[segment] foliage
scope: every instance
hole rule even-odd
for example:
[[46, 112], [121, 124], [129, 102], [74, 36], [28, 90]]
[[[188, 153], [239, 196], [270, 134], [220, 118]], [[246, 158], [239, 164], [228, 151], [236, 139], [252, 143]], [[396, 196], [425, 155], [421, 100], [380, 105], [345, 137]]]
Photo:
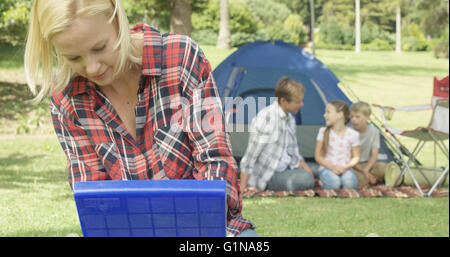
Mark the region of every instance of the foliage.
[[323, 11], [322, 16], [318, 18], [319, 22], [329, 23], [332, 18], [334, 21], [339, 23], [339, 26], [343, 26], [345, 24], [354, 25], [355, 17], [355, 0], [334, 0], [332, 1], [326, 1], [323, 7]]
[[214, 45], [217, 43], [218, 33], [215, 31], [208, 29], [204, 29], [206, 30], [194, 30], [191, 35], [191, 36], [198, 44], [209, 45]]
[[334, 44], [338, 45], [344, 43], [343, 40], [343, 34], [340, 26], [336, 17], [334, 16], [330, 16], [330, 17], [321, 23], [320, 28], [321, 39], [326, 43]]
[[[162, 31], [168, 31], [170, 26], [170, 13], [172, 8], [170, 3], [173, 1], [165, 0], [167, 1], [153, 0], [122, 0], [122, 2], [129, 18], [131, 24], [134, 24], [144, 22], [148, 23], [152, 25], [156, 25]], [[208, 4], [209, 0], [191, 0], [192, 4], [192, 11], [197, 12], [203, 10]]]
[[417, 0], [416, 10], [413, 16], [417, 22], [422, 27], [424, 34], [439, 38], [445, 31], [449, 24], [449, 17], [447, 11], [447, 1], [441, 0]]
[[[372, 43], [376, 38], [394, 45], [395, 39], [394, 35], [396, 28], [396, 7], [401, 6], [403, 33], [409, 33], [411, 28], [405, 29], [405, 25], [414, 27], [415, 32], [407, 35], [402, 35], [403, 49], [410, 51], [429, 51], [435, 49], [440, 49], [445, 52], [445, 32], [449, 24], [446, 0], [377, 0], [371, 1], [361, 0], [362, 43], [366, 45], [380, 45], [380, 41]], [[302, 45], [307, 41], [307, 35], [310, 31], [310, 0], [230, 0], [230, 28], [236, 47], [246, 41], [256, 39], [268, 39], [275, 40], [280, 39]], [[321, 28], [320, 34], [323, 41], [317, 43], [323, 45], [354, 45], [355, 15], [355, 0], [314, 0], [315, 8], [316, 26]], [[5, 44], [17, 46], [23, 44], [25, 39], [30, 7], [32, 0], [0, 0], [0, 45]], [[171, 0], [122, 0], [131, 24], [144, 22], [156, 27], [165, 32], [169, 30], [170, 24]], [[219, 0], [192, 0], [192, 21], [194, 29], [193, 36], [199, 38], [206, 36], [204, 42], [213, 42], [214, 34], [219, 31], [220, 9]]]
[[19, 45], [23, 45], [26, 34], [26, 29], [25, 29], [28, 25], [29, 14], [30, 4], [30, 0], [20, 0], [18, 1], [4, 0], [4, 2], [0, 3], [0, 44], [9, 44], [14, 46]]
[[278, 22], [282, 22], [287, 19], [291, 12], [284, 4], [278, 3], [272, 0], [247, 0], [248, 5], [259, 21], [260, 25], [265, 26], [269, 26]]
[[[258, 28], [258, 25], [254, 16], [245, 1], [246, 0], [230, 0], [229, 4], [230, 8], [230, 33], [246, 33], [251, 34], [256, 32]], [[219, 29], [220, 13], [220, 4], [219, 0], [211, 0], [205, 9], [201, 12], [193, 13], [192, 18], [192, 23], [195, 30], [211, 30], [218, 33]]]
[[[291, 11], [291, 12], [299, 15], [302, 19], [302, 23], [310, 27], [311, 23], [310, 6], [310, 0], [273, 0], [276, 2], [285, 4]], [[316, 19], [322, 16], [322, 12], [324, 4], [329, 0], [314, 0], [314, 11], [315, 17]]]
[[403, 40], [403, 44], [402, 49], [405, 51], [427, 51], [428, 49], [428, 44], [424, 34], [423, 33], [420, 29], [419, 25], [415, 24], [416, 23], [412, 23], [410, 24], [406, 24], [403, 28], [402, 34], [404, 39]]
[[26, 85], [13, 83], [4, 83], [0, 82], [0, 133], [32, 134], [39, 132], [48, 131], [51, 126], [49, 126], [51, 118], [48, 109], [49, 102], [48, 99], [35, 106], [28, 102], [32, 97]]
[[436, 58], [449, 58], [449, 29], [447, 26], [445, 33], [440, 37], [439, 42], [435, 45], [434, 49], [434, 53]]
[[395, 49], [394, 45], [390, 44], [388, 41], [380, 39], [374, 39], [374, 40], [366, 44], [361, 44], [361, 46], [363, 50], [374, 51], [391, 51]]
[[282, 38], [289, 42], [291, 42], [297, 45], [302, 45], [306, 44], [307, 40], [307, 33], [300, 16], [296, 14], [292, 14], [284, 21], [283, 28], [288, 32], [286, 36], [287, 37]]
[[[301, 18], [298, 14], [294, 14], [283, 4], [270, 0], [230, 0], [230, 29], [232, 46], [236, 47], [257, 40], [282, 40], [293, 43], [298, 45], [305, 44], [307, 40], [307, 33]], [[212, 31], [216, 33], [219, 31], [220, 9], [219, 0], [211, 0], [208, 6], [200, 13], [194, 13], [192, 18], [194, 30], [204, 31], [199, 34], [208, 33], [208, 38], [213, 36]], [[199, 38], [198, 34], [194, 33], [193, 38]], [[207, 42], [200, 38], [200, 42]]]

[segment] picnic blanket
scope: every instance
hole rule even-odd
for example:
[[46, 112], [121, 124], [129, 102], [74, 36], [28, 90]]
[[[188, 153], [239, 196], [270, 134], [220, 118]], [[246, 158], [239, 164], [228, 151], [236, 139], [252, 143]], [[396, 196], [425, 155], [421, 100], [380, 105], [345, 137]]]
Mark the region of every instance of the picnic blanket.
[[[385, 197], [404, 198], [419, 197], [420, 194], [417, 188], [409, 186], [391, 187], [384, 185], [376, 185], [369, 188], [362, 188], [357, 190], [351, 189], [325, 190], [317, 186], [313, 189], [309, 190], [291, 191], [245, 191], [242, 198], [267, 197], [284, 197], [288, 196], [307, 197], [325, 197], [329, 198], [333, 197], [342, 198], [351, 198], [374, 197]], [[449, 189], [439, 188], [432, 193], [432, 197], [442, 197], [449, 196]], [[423, 186], [422, 189], [425, 195], [431, 187]]]

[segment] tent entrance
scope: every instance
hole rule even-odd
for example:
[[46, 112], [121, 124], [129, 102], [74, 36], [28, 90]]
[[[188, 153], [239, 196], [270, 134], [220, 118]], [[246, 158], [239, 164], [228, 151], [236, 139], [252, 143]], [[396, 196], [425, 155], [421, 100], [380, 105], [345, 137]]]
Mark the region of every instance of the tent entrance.
[[262, 67], [234, 67], [226, 87], [222, 96], [222, 102], [226, 113], [230, 113], [230, 109], [235, 112], [226, 120], [235, 123], [249, 124], [259, 111], [273, 103], [275, 101], [274, 90], [275, 86], [281, 77], [287, 76], [301, 83], [306, 89], [304, 100], [304, 106], [299, 113], [295, 116], [297, 125], [316, 125], [325, 124], [323, 115], [327, 102], [325, 94], [317, 84], [311, 79], [293, 70]]

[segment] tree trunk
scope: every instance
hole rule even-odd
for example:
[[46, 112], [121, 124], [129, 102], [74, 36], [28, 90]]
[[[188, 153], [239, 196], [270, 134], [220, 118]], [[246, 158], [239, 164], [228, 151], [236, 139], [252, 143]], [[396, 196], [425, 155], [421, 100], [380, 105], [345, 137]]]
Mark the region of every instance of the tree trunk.
[[402, 49], [401, 48], [401, 9], [400, 5], [397, 6], [396, 23], [396, 52], [397, 54], [401, 53]]
[[355, 0], [355, 8], [356, 12], [355, 25], [356, 32], [355, 39], [355, 51], [356, 53], [360, 53], [361, 51], [361, 39], [360, 28], [361, 24], [360, 19], [360, 0]]
[[314, 35], [315, 21], [315, 11], [314, 0], [310, 0], [310, 11], [311, 23], [311, 27], [310, 31], [311, 35], [310, 36], [312, 44], [312, 54], [315, 55], [315, 39]]
[[229, 26], [229, 1], [227, 0], [220, 0], [220, 27], [217, 45], [218, 48], [229, 49], [231, 48], [231, 42]]
[[172, 11], [171, 9], [170, 26], [170, 31], [173, 33], [182, 34], [190, 36], [192, 31], [191, 15], [192, 11], [192, 0], [171, 0], [171, 5]]

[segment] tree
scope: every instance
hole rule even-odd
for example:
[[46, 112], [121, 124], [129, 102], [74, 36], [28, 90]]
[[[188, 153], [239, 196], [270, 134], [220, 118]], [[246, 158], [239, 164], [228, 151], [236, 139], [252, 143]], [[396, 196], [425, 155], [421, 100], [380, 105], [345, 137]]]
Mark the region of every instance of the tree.
[[396, 52], [397, 54], [401, 53], [401, 8], [400, 3], [399, 3], [396, 9], [397, 10], [396, 13]]
[[312, 36], [311, 31], [313, 31], [311, 24], [312, 18], [313, 18], [310, 14], [314, 14], [315, 21], [319, 19], [318, 18], [322, 16], [322, 12], [324, 4], [328, 1], [331, 2], [333, 1], [325, 0], [314, 0], [313, 2], [314, 12], [312, 13], [311, 10], [311, 1], [309, 0], [275, 0], [275, 2], [283, 3], [294, 13], [299, 15], [302, 19], [304, 24], [310, 29], [309, 31], [310, 37]]
[[217, 47], [227, 49], [231, 48], [231, 38], [229, 24], [229, 1], [227, 0], [220, 0], [220, 27], [218, 39], [217, 43]]
[[21, 0], [17, 1], [9, 0], [0, 0], [0, 44], [7, 44], [15, 46], [18, 45], [22, 45], [24, 42], [26, 34], [26, 28], [28, 25], [29, 11], [31, 4], [30, 0]]
[[449, 25], [448, 14], [448, 2], [441, 0], [417, 0], [417, 11], [414, 16], [418, 19], [420, 24], [423, 28], [426, 35], [435, 38], [437, 38], [441, 36]]
[[191, 15], [192, 13], [192, 0], [171, 0], [170, 3], [171, 8], [170, 25], [170, 31], [174, 33], [182, 34], [187, 35], [191, 35], [192, 29]]
[[312, 54], [315, 55], [315, 41], [314, 36], [315, 18], [315, 13], [314, 0], [310, 0], [310, 12], [311, 20], [310, 33], [310, 37], [312, 44]]
[[360, 53], [361, 51], [361, 35], [360, 24], [361, 26], [360, 17], [360, 0], [355, 0], [355, 14], [356, 12], [355, 19], [355, 28], [356, 32], [355, 43], [355, 51], [356, 53]]
[[135, 23], [142, 22], [145, 16], [145, 12], [147, 9], [147, 18], [152, 19], [157, 19], [162, 27], [161, 29], [170, 29], [170, 32], [190, 35], [192, 31], [191, 14], [194, 12], [203, 10], [208, 4], [209, 0], [168, 0], [164, 1], [158, 0], [127, 0], [122, 2], [124, 2], [124, 6], [130, 19], [130, 23]]

